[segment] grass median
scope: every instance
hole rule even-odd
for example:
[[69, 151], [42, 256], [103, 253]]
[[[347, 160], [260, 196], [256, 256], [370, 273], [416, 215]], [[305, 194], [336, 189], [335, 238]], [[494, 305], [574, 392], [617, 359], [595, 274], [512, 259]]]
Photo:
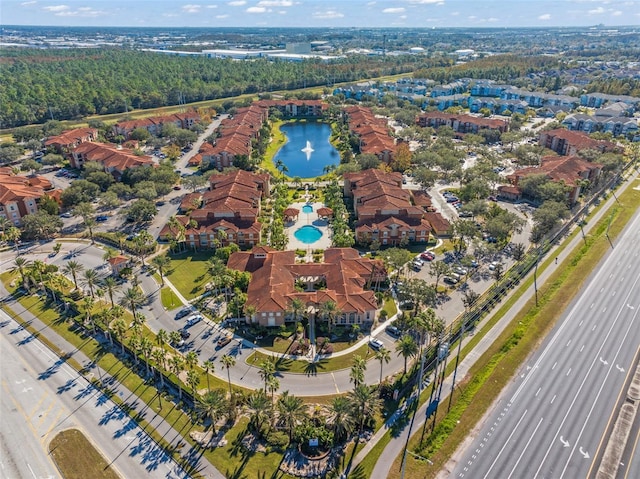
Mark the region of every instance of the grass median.
[[115, 471], [107, 462], [103, 456], [79, 430], [75, 429], [70, 429], [58, 433], [51, 441], [49, 445], [49, 451], [59, 470], [64, 479], [83, 479], [87, 478], [98, 479], [119, 479], [119, 475]]

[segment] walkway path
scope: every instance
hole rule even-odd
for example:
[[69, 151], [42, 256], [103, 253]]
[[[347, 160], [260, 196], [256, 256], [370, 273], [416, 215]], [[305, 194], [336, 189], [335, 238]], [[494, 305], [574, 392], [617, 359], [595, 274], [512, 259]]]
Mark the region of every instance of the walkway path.
[[[534, 297], [535, 291], [534, 287], [530, 286], [511, 308], [479, 342], [469, 354], [460, 362], [457, 374], [458, 382], [462, 381], [468, 373], [470, 369], [495, 341], [502, 332], [520, 313], [530, 299]], [[371, 477], [387, 477], [394, 462], [403, 449], [408, 439], [409, 429], [406, 425], [399, 435], [392, 438], [378, 459]], [[372, 437], [354, 459], [352, 468], [361, 462], [386, 433], [398, 416], [394, 416]], [[613, 194], [601, 209], [592, 217], [584, 228], [586, 234], [596, 226], [599, 220], [603, 218], [616, 200]], [[583, 244], [582, 235], [576, 235], [557, 256], [560, 267], [575, 249]], [[416, 413], [412, 431], [418, 431], [425, 422], [427, 402]], [[538, 271], [538, 284], [544, 284], [550, 277], [555, 269], [555, 265], [551, 264], [542, 272]], [[449, 375], [445, 380], [442, 389], [443, 393], [440, 402], [444, 404], [451, 391], [453, 375]], [[621, 192], [638, 181], [638, 172], [633, 172], [630, 179], [624, 183], [618, 191]], [[480, 326], [479, 331], [498, 310], [499, 308], [491, 313]], [[470, 335], [463, 340], [463, 345], [472, 339]], [[551, 258], [557, 247], [556, 246], [548, 253]]]

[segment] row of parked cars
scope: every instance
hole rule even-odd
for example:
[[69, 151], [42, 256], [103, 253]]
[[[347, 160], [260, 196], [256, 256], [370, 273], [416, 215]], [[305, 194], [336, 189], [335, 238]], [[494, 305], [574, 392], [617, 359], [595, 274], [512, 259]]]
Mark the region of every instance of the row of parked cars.
[[[181, 341], [176, 346], [180, 347], [184, 346], [185, 342], [191, 335], [188, 329], [189, 328], [198, 323], [204, 319], [203, 315], [198, 312], [196, 308], [192, 306], [189, 306], [182, 309], [176, 313], [175, 318], [177, 320], [187, 317], [184, 327], [180, 329]], [[217, 347], [220, 348], [229, 344], [232, 340], [232, 336], [227, 334], [220, 337], [217, 342]]]

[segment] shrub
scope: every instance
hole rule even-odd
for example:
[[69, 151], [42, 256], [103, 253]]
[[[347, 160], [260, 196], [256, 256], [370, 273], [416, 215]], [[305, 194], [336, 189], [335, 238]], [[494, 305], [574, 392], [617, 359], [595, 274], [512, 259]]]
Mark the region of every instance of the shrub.
[[272, 450], [282, 452], [288, 446], [289, 442], [288, 435], [281, 431], [277, 431], [273, 430], [269, 432], [266, 438], [266, 441], [268, 445]]

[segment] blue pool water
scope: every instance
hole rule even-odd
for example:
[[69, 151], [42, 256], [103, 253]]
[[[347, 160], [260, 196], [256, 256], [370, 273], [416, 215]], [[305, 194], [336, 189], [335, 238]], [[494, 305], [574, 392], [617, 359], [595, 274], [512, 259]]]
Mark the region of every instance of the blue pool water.
[[319, 240], [322, 236], [322, 232], [317, 228], [310, 225], [306, 225], [296, 230], [294, 234], [295, 238], [305, 244], [311, 244]]
[[310, 205], [304, 205], [302, 208], [302, 212], [307, 213], [312, 213], [313, 211], [313, 207]]
[[328, 165], [336, 165], [340, 163], [340, 155], [330, 142], [331, 127], [327, 123], [313, 122], [291, 122], [281, 126], [281, 130], [286, 136], [286, 142], [274, 156], [274, 161], [281, 160], [287, 168], [287, 175], [292, 178], [297, 176], [303, 178], [315, 177], [324, 174], [323, 168]]

